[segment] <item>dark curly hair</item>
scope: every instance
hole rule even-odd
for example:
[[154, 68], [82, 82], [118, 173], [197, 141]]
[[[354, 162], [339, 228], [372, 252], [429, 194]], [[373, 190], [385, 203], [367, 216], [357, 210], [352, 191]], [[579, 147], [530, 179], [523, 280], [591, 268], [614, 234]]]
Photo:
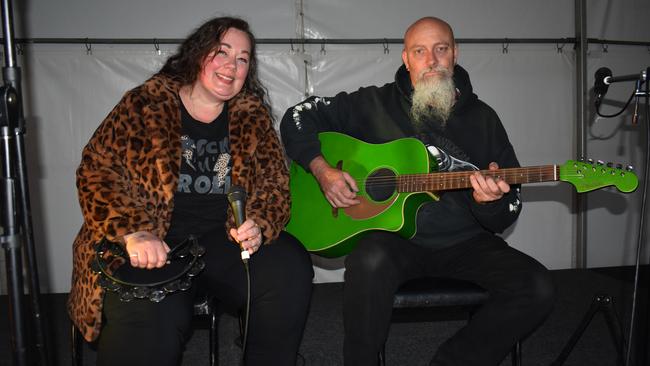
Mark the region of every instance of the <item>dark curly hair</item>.
[[219, 17], [206, 21], [184, 40], [175, 54], [169, 57], [159, 72], [181, 80], [184, 85], [193, 84], [198, 78], [205, 60], [211, 52], [219, 48], [222, 39], [228, 29], [232, 28], [242, 31], [248, 35], [251, 46], [251, 50], [248, 73], [242, 89], [259, 97], [271, 114], [271, 110], [266, 88], [261, 83], [258, 76], [255, 38], [251, 31], [248, 23], [243, 19], [232, 17]]

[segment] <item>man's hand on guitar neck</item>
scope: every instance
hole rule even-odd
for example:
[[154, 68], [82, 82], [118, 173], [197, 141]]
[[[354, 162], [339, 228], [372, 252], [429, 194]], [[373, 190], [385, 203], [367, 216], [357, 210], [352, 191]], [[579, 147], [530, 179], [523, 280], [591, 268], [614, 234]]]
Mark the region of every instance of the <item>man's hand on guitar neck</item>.
[[[474, 199], [477, 203], [486, 203], [498, 200], [503, 197], [503, 195], [510, 191], [510, 185], [501, 179], [495, 179], [491, 177], [483, 175], [478, 171], [470, 176], [470, 180], [473, 190], [472, 194]], [[499, 166], [496, 162], [491, 162], [489, 165], [489, 170], [498, 170]]]
[[332, 167], [326, 162], [322, 156], [318, 156], [311, 161], [309, 165], [310, 170], [318, 182], [326, 198], [332, 207], [339, 208], [344, 208], [361, 203], [356, 197], [356, 192], [358, 192], [358, 186], [354, 179], [346, 172]]

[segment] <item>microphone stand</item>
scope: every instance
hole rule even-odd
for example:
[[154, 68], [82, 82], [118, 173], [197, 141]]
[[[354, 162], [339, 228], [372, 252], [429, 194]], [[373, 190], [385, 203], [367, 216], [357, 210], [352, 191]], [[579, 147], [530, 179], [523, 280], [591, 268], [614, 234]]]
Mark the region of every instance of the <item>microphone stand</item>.
[[[643, 245], [645, 241], [645, 219], [648, 188], [648, 184], [650, 177], [650, 78], [650, 65], [637, 81], [635, 91], [636, 101], [632, 124], [637, 124], [639, 98], [644, 95], [645, 107], [646, 149], [646, 155], [644, 171], [644, 186], [641, 206], [636, 257], [632, 305], [629, 332], [629, 346], [625, 360], [627, 366], [631, 359], [631, 352], [635, 321], [636, 316], [637, 296], [639, 287], [640, 269], [640, 258], [643, 252]], [[638, 361], [637, 365], [645, 365], [647, 360], [647, 351], [646, 347], [648, 332], [648, 326], [641, 330], [638, 342], [638, 348], [637, 353], [638, 357]], [[648, 306], [645, 305], [646, 317], [648, 317]], [[645, 91], [641, 91], [641, 87], [645, 83]]]
[[[637, 308], [637, 295], [639, 287], [640, 263], [640, 258], [643, 251], [643, 245], [645, 241], [645, 221], [648, 186], [648, 182], [650, 178], [650, 97], [649, 86], [650, 66], [639, 74], [616, 77], [607, 76], [603, 82], [607, 85], [615, 82], [636, 81], [635, 91], [622, 109], [617, 113], [610, 115], [602, 115], [599, 111], [599, 102], [596, 106], [596, 113], [603, 117], [614, 117], [620, 115], [628, 106], [633, 97], [636, 97], [635, 109], [632, 123], [636, 125], [638, 117], [638, 105], [640, 96], [645, 96], [645, 108], [646, 148], [641, 206], [637, 242], [633, 294], [631, 314], [627, 344], [623, 338], [621, 324], [613, 305], [613, 299], [610, 295], [597, 294], [594, 298], [590, 307], [558, 357], [552, 362], [551, 366], [562, 366], [582, 334], [597, 312], [603, 311], [618, 354], [617, 364], [631, 366], [632, 359], [633, 337], [635, 329], [635, 323]], [[647, 339], [647, 328], [637, 342], [638, 347], [637, 354], [638, 366], [645, 365], [646, 351], [645, 343]], [[641, 86], [645, 84], [645, 91], [641, 91]]]
[[[40, 293], [34, 244], [28, 188], [23, 135], [25, 131], [25, 126], [22, 109], [20, 79], [20, 68], [16, 67], [13, 25], [13, 12], [10, 0], [1, 0], [4, 43], [5, 66], [2, 70], [4, 83], [0, 90], [0, 150], [2, 154], [0, 185], [0, 242], [5, 252], [8, 292], [9, 298], [8, 315], [10, 319], [12, 356], [14, 365], [28, 365], [28, 331], [30, 325], [35, 326], [35, 338], [40, 364], [49, 365], [49, 359], [40, 307]], [[26, 256], [28, 268], [26, 272], [29, 282], [33, 323], [26, 323], [26, 317], [24, 301], [23, 265], [22, 252], [23, 248]]]

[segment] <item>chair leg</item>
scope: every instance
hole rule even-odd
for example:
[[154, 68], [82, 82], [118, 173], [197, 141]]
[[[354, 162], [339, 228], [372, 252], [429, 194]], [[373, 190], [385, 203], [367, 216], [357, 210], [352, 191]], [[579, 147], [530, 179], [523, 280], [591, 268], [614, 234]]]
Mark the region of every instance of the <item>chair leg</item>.
[[83, 362], [83, 342], [81, 334], [73, 324], [71, 327], [71, 358], [72, 366], [82, 366]]
[[210, 317], [209, 342], [209, 354], [210, 366], [217, 366], [218, 364], [217, 353], [218, 355], [218, 335], [217, 322], [218, 318], [216, 301], [213, 301], [210, 305], [210, 309], [209, 313]]
[[515, 366], [521, 366], [522, 359], [521, 352], [521, 341], [517, 341], [513, 347], [511, 354], [512, 361], [512, 365]]
[[378, 362], [379, 366], [385, 366], [385, 347], [386, 349], [385, 342], [378, 355]]

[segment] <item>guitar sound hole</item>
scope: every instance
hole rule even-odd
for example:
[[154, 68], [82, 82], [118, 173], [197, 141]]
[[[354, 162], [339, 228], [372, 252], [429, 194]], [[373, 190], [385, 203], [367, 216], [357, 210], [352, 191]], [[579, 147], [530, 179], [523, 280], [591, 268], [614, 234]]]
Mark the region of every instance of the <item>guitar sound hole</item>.
[[394, 172], [386, 168], [382, 168], [370, 174], [366, 182], [366, 186], [365, 188], [366, 192], [371, 199], [375, 201], [384, 201], [390, 198], [395, 192], [396, 188], [396, 176]]

